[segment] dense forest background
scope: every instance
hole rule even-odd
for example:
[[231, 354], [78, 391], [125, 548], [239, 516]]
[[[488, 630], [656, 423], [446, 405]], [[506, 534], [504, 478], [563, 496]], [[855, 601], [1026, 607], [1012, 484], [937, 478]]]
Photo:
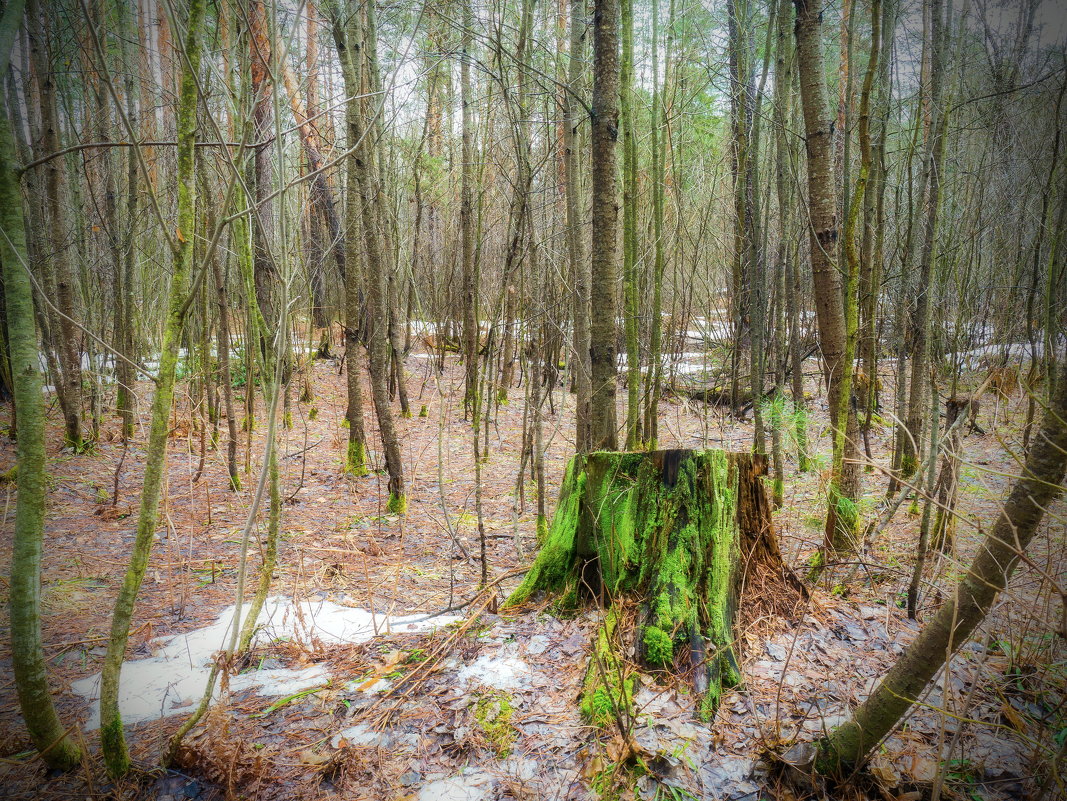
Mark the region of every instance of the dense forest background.
[[[1054, 798], [1065, 792], [1067, 588], [1062, 488], [1067, 449], [1067, 141], [1067, 12], [1057, 0], [435, 0], [417, 4], [336, 0], [4, 0], [0, 22], [0, 371], [7, 501], [0, 550], [13, 566], [2, 591], [11, 623], [0, 656], [14, 678], [0, 690], [0, 778], [15, 794], [229, 797], [688, 797]], [[200, 623], [213, 639], [202, 655], [189, 645]], [[355, 717], [339, 741], [324, 721]]]

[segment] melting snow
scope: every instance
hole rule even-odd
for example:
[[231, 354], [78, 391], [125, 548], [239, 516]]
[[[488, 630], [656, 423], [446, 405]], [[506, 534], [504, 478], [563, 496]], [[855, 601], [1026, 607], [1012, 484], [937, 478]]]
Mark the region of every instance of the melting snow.
[[[121, 673], [120, 710], [124, 723], [130, 724], [193, 711], [203, 694], [215, 653], [227, 645], [235, 607], [230, 606], [209, 626], [186, 633], [160, 639], [153, 643], [154, 655], [150, 658], [124, 662]], [[315, 644], [364, 642], [383, 632], [414, 632], [428, 630], [456, 621], [456, 616], [413, 616], [390, 617], [325, 601], [305, 601], [295, 604], [289, 599], [275, 597], [267, 600], [257, 620], [256, 644], [285, 638]], [[280, 669], [259, 670], [235, 676], [229, 684], [232, 690], [251, 690], [262, 696], [285, 696], [328, 683], [329, 675], [324, 666], [315, 665], [300, 670]], [[87, 730], [99, 728], [99, 693], [100, 677], [98, 673], [72, 684], [72, 691], [92, 704]]]
[[384, 737], [383, 733], [374, 730], [365, 724], [356, 724], [334, 735], [331, 741], [332, 747], [336, 748], [340, 747], [342, 739], [351, 745], [360, 746], [376, 746], [381, 744]]
[[488, 777], [484, 774], [479, 772], [472, 772], [468, 775], [451, 777], [430, 782], [421, 787], [418, 797], [418, 801], [481, 801], [486, 798], [490, 790]]
[[520, 686], [531, 672], [529, 667], [522, 659], [507, 656], [497, 657], [481, 655], [473, 663], [466, 665], [458, 672], [457, 677], [458, 681], [465, 681], [474, 680], [497, 689], [511, 689]]

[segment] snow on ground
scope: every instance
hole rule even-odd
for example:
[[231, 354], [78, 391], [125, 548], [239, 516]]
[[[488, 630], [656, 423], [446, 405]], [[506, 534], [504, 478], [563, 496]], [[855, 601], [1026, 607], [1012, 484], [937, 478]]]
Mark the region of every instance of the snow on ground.
[[[125, 724], [138, 723], [193, 711], [203, 694], [215, 653], [228, 645], [236, 607], [230, 606], [209, 626], [156, 641], [152, 657], [123, 663], [120, 684], [120, 711]], [[254, 641], [259, 644], [288, 639], [314, 644], [362, 643], [382, 633], [401, 633], [426, 631], [457, 621], [455, 616], [406, 616], [390, 617], [324, 600], [295, 603], [282, 596], [267, 599], [257, 621], [259, 628]], [[285, 696], [327, 684], [331, 678], [323, 666], [315, 665], [299, 670], [280, 668], [254, 671], [236, 676], [229, 682], [232, 690], [252, 690], [263, 697]], [[91, 703], [90, 718], [85, 728], [95, 731], [100, 725], [99, 700], [100, 673], [72, 683], [73, 692]]]
[[461, 668], [457, 676], [458, 681], [468, 681], [485, 685], [499, 689], [514, 689], [524, 684], [524, 679], [530, 674], [530, 667], [523, 660], [513, 656], [497, 656], [481, 655], [472, 663]]
[[[1032, 357], [1041, 359], [1044, 355], [1044, 343], [1039, 341], [1032, 346], [1028, 343], [996, 344], [986, 345], [962, 352], [954, 352], [946, 354], [946, 359], [951, 362], [960, 362], [970, 369], [977, 367], [983, 360], [1005, 358], [1011, 361], [1027, 361]], [[1063, 358], [1064, 347], [1062, 341], [1056, 349], [1060, 358]]]

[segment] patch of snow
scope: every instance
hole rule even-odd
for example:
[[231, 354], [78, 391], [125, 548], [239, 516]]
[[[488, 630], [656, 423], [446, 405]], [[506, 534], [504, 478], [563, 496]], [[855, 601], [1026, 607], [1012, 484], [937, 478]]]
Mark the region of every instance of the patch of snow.
[[362, 680], [354, 680], [347, 683], [344, 687], [350, 691], [359, 691], [371, 694], [376, 694], [383, 693], [392, 688], [392, 682], [384, 678], [380, 678], [371, 685], [360, 690], [360, 688], [365, 682]]
[[466, 665], [458, 672], [457, 677], [459, 681], [474, 681], [498, 689], [511, 689], [521, 686], [531, 671], [527, 663], [516, 657], [504, 656], [500, 657], [481, 655], [473, 663]]
[[377, 746], [382, 744], [385, 734], [375, 731], [366, 724], [356, 724], [334, 735], [331, 741], [331, 747], [339, 748], [343, 739], [350, 745], [359, 746]]
[[[1032, 348], [1028, 343], [996, 344], [990, 344], [975, 348], [968, 351], [947, 353], [945, 358], [950, 361], [958, 361], [963, 363], [969, 368], [980, 366], [982, 361], [988, 359], [995, 360], [1006, 356], [1008, 360], [1026, 362], [1031, 358], [1044, 358], [1044, 341], [1037, 341]], [[1054, 349], [1057, 356], [1062, 356], [1065, 344], [1061, 341], [1056, 343]]]
[[536, 635], [531, 637], [527, 645], [527, 653], [534, 656], [542, 654], [549, 647], [549, 640], [547, 636], [543, 635]]
[[255, 691], [259, 696], [274, 697], [287, 696], [328, 683], [331, 677], [323, 665], [313, 665], [300, 670], [296, 670], [280, 668], [251, 671], [231, 678], [230, 683], [231, 690], [236, 691], [248, 689]]
[[[212, 625], [186, 633], [160, 639], [153, 643], [153, 657], [124, 662], [120, 677], [120, 710], [124, 723], [137, 723], [193, 711], [204, 691], [215, 653], [227, 646], [236, 607], [229, 606]], [[273, 597], [267, 600], [257, 620], [256, 645], [289, 638], [308, 643], [362, 643], [383, 632], [414, 632], [428, 630], [456, 621], [456, 616], [422, 617], [415, 615], [391, 618], [361, 609], [341, 606], [329, 601], [305, 601], [295, 604], [289, 598]], [[250, 672], [233, 677], [230, 684], [232, 690], [252, 690], [263, 696], [284, 696], [326, 684], [330, 678], [324, 667], [317, 665], [300, 670], [272, 669]], [[87, 730], [99, 728], [99, 695], [100, 677], [98, 673], [73, 683], [72, 690], [92, 704]]]
[[418, 801], [483, 801], [488, 795], [490, 789], [489, 784], [489, 777], [479, 772], [473, 772], [467, 775], [457, 776], [432, 781], [422, 786], [417, 797]]

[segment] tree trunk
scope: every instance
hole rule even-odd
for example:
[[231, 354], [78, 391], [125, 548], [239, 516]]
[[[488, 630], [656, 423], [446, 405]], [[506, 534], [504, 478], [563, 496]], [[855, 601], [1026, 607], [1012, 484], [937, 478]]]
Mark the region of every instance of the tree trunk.
[[464, 400], [464, 413], [473, 413], [477, 398], [479, 324], [478, 313], [478, 285], [474, 237], [474, 217], [472, 177], [474, 153], [470, 68], [473, 19], [472, 0], [463, 0], [463, 29], [460, 59], [461, 109], [461, 177], [460, 206], [463, 312], [463, 355], [466, 378]]
[[129, 634], [129, 626], [138, 592], [145, 573], [158, 520], [158, 506], [164, 475], [169, 416], [172, 404], [179, 345], [183, 324], [195, 226], [195, 147], [197, 130], [198, 82], [201, 54], [201, 29], [205, 8], [205, 0], [191, 0], [184, 46], [186, 55], [177, 112], [178, 176], [177, 234], [172, 255], [173, 270], [156, 389], [152, 404], [149, 441], [145, 459], [145, 472], [136, 534], [130, 564], [115, 604], [108, 647], [101, 676], [101, 733], [103, 754], [109, 773], [117, 778], [128, 771], [130, 762], [119, 711], [119, 676]]
[[576, 449], [580, 454], [591, 448], [590, 417], [591, 381], [590, 344], [590, 267], [585, 259], [582, 215], [580, 213], [580, 185], [577, 162], [578, 158], [577, 126], [579, 121], [578, 104], [572, 95], [577, 92], [581, 73], [584, 37], [585, 0], [571, 0], [569, 26], [568, 91], [563, 92], [564, 144], [563, 162], [565, 180], [567, 245], [574, 281], [574, 363], [576, 398]]
[[217, 260], [213, 260], [212, 267], [215, 284], [217, 308], [219, 317], [219, 330], [216, 348], [225, 414], [227, 419], [227, 467], [231, 489], [236, 492], [240, 490], [241, 484], [237, 460], [238, 432], [235, 412], [230, 359], [230, 331], [229, 308], [224, 275], [218, 264]]
[[850, 411], [849, 394], [851, 366], [846, 357], [846, 326], [841, 284], [837, 263], [838, 234], [835, 193], [832, 171], [832, 129], [827, 113], [822, 62], [821, 31], [821, 12], [818, 0], [794, 0], [796, 19], [797, 62], [806, 135], [810, 250], [816, 305], [816, 314], [834, 446], [833, 471], [830, 479], [828, 512], [826, 523], [826, 543], [828, 552], [848, 550], [854, 547], [856, 536], [855, 488], [847, 479], [845, 466], [855, 451], [855, 439], [846, 435], [847, 421], [856, 419]]
[[[356, 254], [361, 253], [362, 233], [360, 218], [360, 191], [357, 160], [353, 153], [347, 160], [347, 182], [345, 198], [345, 249], [351, 258], [344, 277], [345, 307], [345, 323], [344, 330], [347, 397], [346, 420], [349, 429], [344, 466], [344, 472], [357, 477], [367, 475], [366, 437], [363, 420], [360, 343], [364, 302], [360, 288], [360, 274], [355, 260]], [[355, 24], [340, 15], [356, 13], [350, 9], [341, 9], [330, 5], [331, 20], [346, 93], [350, 99], [360, 95], [360, 75], [359, 50], [353, 38], [358, 29], [348, 34]], [[360, 110], [357, 101], [352, 100], [345, 105], [346, 134], [349, 147], [357, 147], [363, 130]]]
[[[360, 100], [366, 134], [363, 147], [352, 156], [356, 163], [357, 180], [361, 190], [361, 222], [363, 233], [370, 319], [368, 349], [372, 394], [388, 476], [388, 512], [402, 513], [407, 509], [403, 470], [398, 439], [387, 387], [390, 354], [388, 336], [389, 309], [386, 272], [389, 268], [384, 257], [389, 252], [382, 233], [385, 223], [378, 153], [380, 133], [365, 110], [369, 99]], [[365, 23], [362, 29], [363, 79], [361, 94], [376, 93], [378, 89], [376, 47], [377, 32], [374, 6], [364, 5]]]
[[[651, 46], [652, 68], [652, 96], [650, 121], [652, 166], [651, 178], [653, 245], [652, 297], [648, 333], [648, 375], [646, 381], [643, 437], [647, 448], [656, 449], [658, 440], [658, 411], [663, 379], [662, 360], [662, 307], [663, 281], [666, 263], [666, 246], [664, 228], [664, 166], [667, 156], [667, 118], [664, 112], [664, 99], [659, 77], [659, 0], [652, 0]], [[669, 74], [671, 57], [670, 46], [673, 30], [675, 9], [671, 2], [664, 75]]]
[[937, 506], [932, 534], [933, 547], [943, 551], [951, 551], [954, 546], [956, 515], [955, 510], [958, 493], [963, 427], [955, 424], [962, 414], [974, 421], [978, 410], [978, 399], [972, 396], [954, 396], [945, 401], [946, 418], [945, 423], [946, 430], [951, 432], [947, 442], [943, 447], [944, 452], [936, 482]]
[[[139, 187], [140, 177], [136, 149], [130, 148], [127, 157], [126, 216], [123, 246], [123, 257], [118, 293], [115, 300], [121, 323], [115, 344], [125, 359], [116, 359], [116, 381], [117, 385], [116, 406], [122, 418], [122, 437], [125, 442], [134, 434], [134, 385], [136, 375], [129, 360], [135, 359], [134, 310], [136, 302], [134, 290], [137, 262], [136, 234], [138, 227]], [[136, 129], [138, 104], [137, 85], [129, 51], [129, 41], [134, 39], [133, 12], [122, 4], [119, 10], [123, 34], [119, 37], [125, 74], [124, 85], [126, 100], [126, 116], [131, 129]]]
[[617, 450], [616, 390], [617, 244], [618, 203], [616, 172], [616, 146], [619, 122], [618, 102], [619, 90], [619, 0], [596, 0], [594, 12], [594, 77], [591, 116], [592, 225], [590, 354], [591, 358], [591, 449], [596, 450]]
[[904, 476], [910, 476], [915, 470], [923, 436], [924, 382], [928, 370], [933, 258], [938, 222], [940, 199], [941, 166], [947, 114], [941, 107], [942, 68], [944, 31], [942, 0], [925, 0], [924, 8], [929, 20], [929, 76], [925, 94], [924, 114], [929, 115], [923, 158], [923, 228], [919, 256], [918, 285], [915, 289], [915, 304], [912, 317], [911, 374], [907, 414], [907, 430], [910, 436], [905, 436], [901, 469]]
[[[59, 314], [52, 314], [52, 334], [59, 361], [61, 382], [57, 382], [57, 393], [64, 419], [66, 443], [78, 453], [83, 449], [82, 414], [82, 379], [80, 343], [81, 337], [76, 321], [74, 276], [68, 258], [65, 219], [67, 204], [64, 199], [63, 163], [62, 159], [53, 159], [42, 166], [44, 172], [43, 189], [48, 218], [46, 245], [48, 256], [45, 260], [53, 280], [55, 306]], [[35, 150], [38, 157], [55, 153], [59, 150], [60, 144], [52, 63], [48, 34], [42, 14], [46, 13], [37, 0], [28, 0], [27, 16], [31, 45], [31, 54], [37, 78], [40, 127], [40, 137]]]
[[[347, 96], [346, 118], [350, 148], [355, 148], [349, 157], [349, 199], [349, 226], [359, 231], [366, 270], [368, 319], [368, 350], [372, 394], [388, 475], [388, 511], [402, 513], [406, 508], [403, 469], [387, 386], [389, 362], [387, 291], [381, 232], [382, 218], [380, 186], [378, 182], [376, 150], [378, 144], [376, 133], [368, 124], [365, 91], [374, 81], [367, 76], [378, 69], [372, 50], [366, 43], [377, 34], [372, 11], [368, 7], [366, 25], [360, 20], [361, 10], [352, 3], [344, 8], [333, 10], [334, 35], [340, 57]], [[352, 453], [354, 415], [359, 414], [358, 367], [352, 359], [349, 363], [349, 395], [350, 457]], [[350, 348], [355, 344], [351, 318], [347, 334]], [[352, 311], [353, 297], [349, 293], [349, 310]], [[356, 350], [350, 349], [349, 358], [355, 356]]]
[[[16, 158], [11, 126], [0, 102], [0, 225], [6, 235], [0, 242], [8, 346], [16, 417], [17, 496], [13, 537], [9, 599], [12, 664], [20, 707], [33, 743], [48, 766], [65, 770], [80, 763], [80, 749], [67, 735], [66, 727], [60, 722], [49, 691], [41, 632], [40, 605], [41, 562], [46, 490], [45, 409], [40, 370], [21, 196], [15, 172]], [[17, 1], [9, 4], [0, 23], [0, 41], [13, 34], [22, 19], [23, 4]], [[6, 72], [9, 49], [0, 49], [0, 75]]]
[[252, 183], [254, 187], [256, 210], [253, 215], [253, 242], [255, 293], [260, 312], [265, 320], [275, 320], [272, 288], [278, 283], [274, 264], [272, 234], [274, 230], [272, 193], [273, 187], [273, 110], [271, 93], [277, 89], [273, 84], [269, 65], [271, 61], [271, 44], [262, 0], [251, 0], [248, 4], [253, 134], [258, 145], [254, 151]]
[[[620, 122], [623, 136], [622, 206], [623, 210], [623, 283], [625, 344], [627, 363], [626, 375], [627, 403], [625, 430], [625, 446], [629, 451], [638, 448], [642, 441], [639, 401], [641, 386], [641, 379], [637, 252], [638, 248], [637, 225], [638, 199], [637, 190], [638, 176], [637, 141], [633, 108], [633, 0], [621, 0]], [[594, 225], [594, 237], [597, 230]]]
[[989, 611], [999, 592], [1004, 588], [1049, 507], [1062, 494], [1067, 457], [1067, 382], [1061, 382], [1057, 396], [1046, 414], [1041, 429], [1027, 457], [1025, 467], [1003, 505], [993, 529], [953, 593], [897, 661], [868, 699], [856, 710], [851, 720], [820, 743], [816, 766], [822, 771], [846, 775], [856, 768], [893, 729], [947, 659], [964, 644]]
[[[729, 454], [723, 451], [664, 450], [638, 453], [597, 452], [574, 457], [568, 464], [551, 530], [533, 566], [506, 604], [514, 607], [541, 592], [561, 596], [561, 605], [573, 607], [588, 599], [612, 604], [617, 615], [632, 601], [638, 608], [633, 641], [640, 664], [657, 670], [693, 666], [695, 689], [702, 694], [702, 712], [713, 713], [723, 690], [741, 680], [733, 647], [735, 614], [743, 607], [740, 595], [743, 577], [746, 604], [758, 604], [770, 613], [791, 616], [806, 590], [782, 561], [773, 529], [770, 505], [761, 479], [767, 460], [751, 454]], [[603, 722], [605, 687], [588, 687], [583, 708], [592, 723]]]

